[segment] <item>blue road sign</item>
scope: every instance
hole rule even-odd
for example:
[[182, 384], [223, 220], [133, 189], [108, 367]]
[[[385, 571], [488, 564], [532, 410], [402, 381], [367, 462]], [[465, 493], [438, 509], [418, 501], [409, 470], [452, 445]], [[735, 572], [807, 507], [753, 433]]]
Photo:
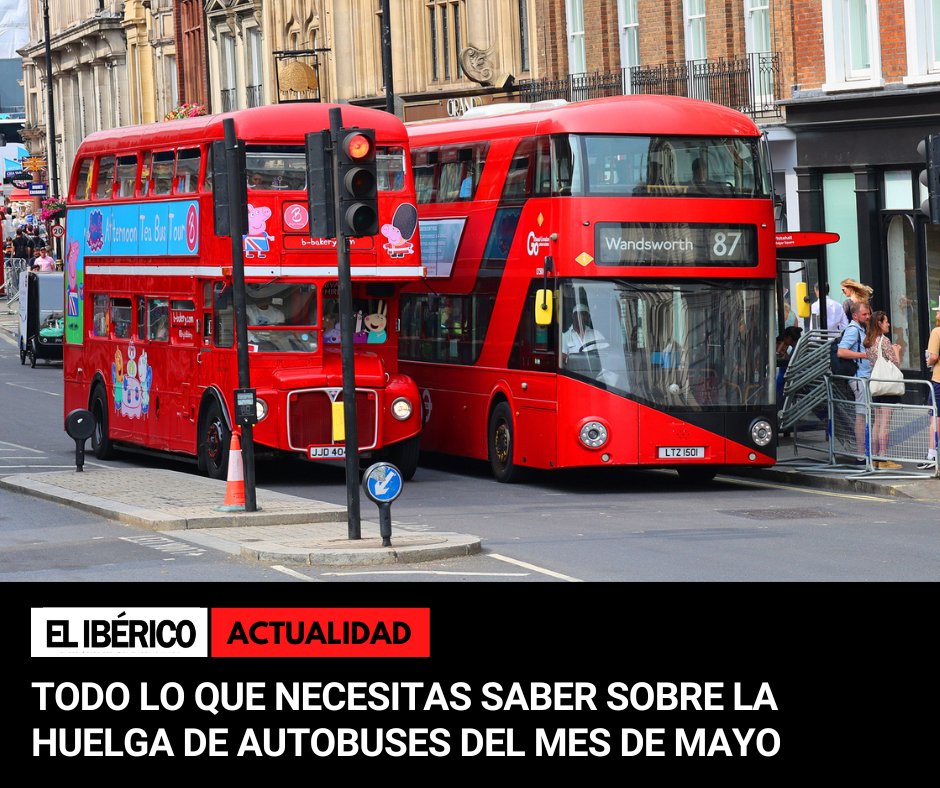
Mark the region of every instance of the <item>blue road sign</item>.
[[374, 502], [378, 504], [390, 503], [399, 497], [403, 488], [403, 481], [401, 473], [395, 466], [389, 463], [375, 463], [364, 472], [362, 486], [367, 496]]

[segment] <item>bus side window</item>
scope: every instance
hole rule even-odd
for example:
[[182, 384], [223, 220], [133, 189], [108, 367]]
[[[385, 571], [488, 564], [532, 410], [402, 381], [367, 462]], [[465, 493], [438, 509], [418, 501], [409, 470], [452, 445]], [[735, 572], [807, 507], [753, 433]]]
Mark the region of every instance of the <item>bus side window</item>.
[[213, 296], [213, 323], [215, 346], [220, 347], [232, 347], [234, 343], [234, 311], [232, 293], [232, 289], [219, 282], [215, 286]]
[[112, 190], [114, 181], [115, 161], [115, 156], [105, 156], [100, 159], [98, 165], [98, 172], [95, 191], [95, 198], [104, 200], [112, 198]]
[[87, 200], [89, 196], [93, 158], [85, 158], [80, 162], [75, 191], [74, 199], [79, 200]]
[[152, 177], [154, 184], [152, 193], [156, 195], [166, 195], [172, 193], [174, 170], [174, 151], [162, 151], [154, 154], [152, 168]]
[[137, 306], [136, 310], [137, 314], [137, 328], [136, 335], [139, 340], [143, 340], [147, 338], [147, 313], [146, 298], [137, 295], [136, 300]]
[[197, 191], [200, 163], [200, 152], [198, 148], [180, 150], [178, 154], [176, 172], [176, 193], [193, 193]]
[[125, 339], [131, 337], [132, 317], [132, 307], [130, 298], [113, 298], [111, 301], [111, 321], [114, 337]]
[[94, 296], [93, 303], [93, 316], [92, 335], [98, 337], [107, 337], [109, 334], [109, 314], [110, 300], [108, 296], [104, 294], [99, 294]]
[[151, 176], [152, 156], [151, 152], [148, 151], [143, 154], [143, 164], [141, 170], [140, 196], [146, 196], [149, 194], [152, 183]]
[[534, 179], [536, 144], [536, 138], [526, 138], [519, 143], [510, 163], [503, 192], [503, 199], [524, 199], [532, 196], [532, 184]]
[[134, 196], [135, 192], [137, 176], [137, 155], [120, 156], [117, 163], [117, 169], [114, 190], [114, 197], [129, 198]]

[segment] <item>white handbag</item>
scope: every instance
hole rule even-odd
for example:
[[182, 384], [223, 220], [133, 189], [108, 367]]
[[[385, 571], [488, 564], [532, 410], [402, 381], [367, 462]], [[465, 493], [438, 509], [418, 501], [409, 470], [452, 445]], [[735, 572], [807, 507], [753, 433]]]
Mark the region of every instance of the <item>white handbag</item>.
[[872, 369], [870, 381], [870, 393], [872, 397], [883, 396], [902, 396], [905, 391], [905, 386], [903, 372], [884, 355], [883, 342], [879, 338], [879, 353]]

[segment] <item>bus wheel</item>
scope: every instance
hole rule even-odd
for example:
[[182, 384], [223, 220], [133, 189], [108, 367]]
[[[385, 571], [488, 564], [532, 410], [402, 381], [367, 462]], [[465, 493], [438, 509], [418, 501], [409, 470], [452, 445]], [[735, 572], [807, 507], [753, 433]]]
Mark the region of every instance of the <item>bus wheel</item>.
[[218, 402], [212, 399], [207, 406], [199, 437], [199, 466], [210, 478], [223, 480], [227, 479], [229, 449], [231, 438], [231, 433], [224, 419]]
[[21, 365], [25, 365], [26, 358], [27, 354], [21, 338], [20, 343], [20, 357]]
[[404, 480], [412, 480], [417, 470], [420, 448], [420, 437], [416, 435], [406, 440], [390, 445], [386, 451], [386, 460], [398, 468]]
[[704, 483], [712, 481], [715, 477], [717, 473], [717, 468], [709, 466], [694, 466], [677, 467], [677, 472], [681, 481], [685, 483]]
[[104, 388], [97, 384], [92, 395], [91, 408], [94, 419], [95, 427], [91, 438], [92, 450], [96, 458], [104, 460], [112, 459], [114, 455], [114, 448], [108, 434], [108, 409], [109, 403]]
[[31, 368], [35, 368], [37, 360], [38, 350], [35, 337], [31, 341], [29, 354], [30, 358], [30, 364]]
[[488, 441], [488, 452], [491, 468], [494, 476], [498, 482], [508, 483], [518, 476], [518, 470], [513, 462], [514, 442], [514, 433], [511, 409], [507, 402], [500, 402], [493, 410], [489, 420]]

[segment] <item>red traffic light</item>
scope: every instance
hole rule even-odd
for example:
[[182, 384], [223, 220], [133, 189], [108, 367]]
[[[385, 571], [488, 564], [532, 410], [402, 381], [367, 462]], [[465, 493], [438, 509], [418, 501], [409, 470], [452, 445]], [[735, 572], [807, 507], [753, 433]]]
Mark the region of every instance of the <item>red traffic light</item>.
[[373, 143], [371, 139], [363, 134], [354, 133], [347, 136], [344, 141], [344, 148], [348, 157], [355, 161], [362, 161], [368, 159], [373, 152]]

